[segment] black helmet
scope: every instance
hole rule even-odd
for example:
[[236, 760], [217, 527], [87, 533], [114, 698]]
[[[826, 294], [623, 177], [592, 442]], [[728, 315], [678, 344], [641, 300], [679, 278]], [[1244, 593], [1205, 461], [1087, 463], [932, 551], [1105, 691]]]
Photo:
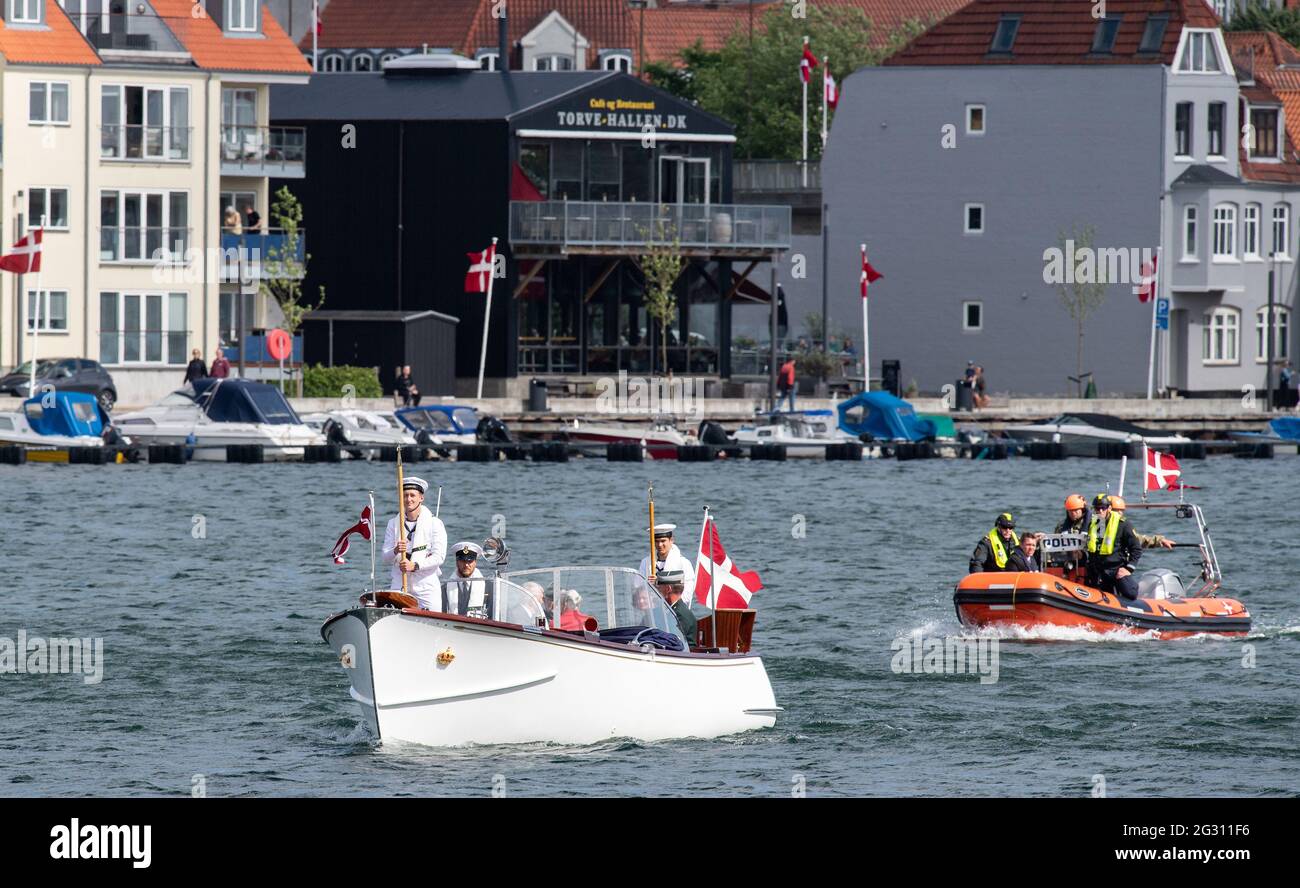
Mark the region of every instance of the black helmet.
[[1093, 500], [1093, 509], [1108, 508], [1110, 505], [1110, 497], [1106, 494], [1097, 494]]
[[1005, 528], [1014, 529], [1015, 525], [1014, 519], [1011, 513], [1005, 512], [998, 515], [995, 523], [997, 528]]

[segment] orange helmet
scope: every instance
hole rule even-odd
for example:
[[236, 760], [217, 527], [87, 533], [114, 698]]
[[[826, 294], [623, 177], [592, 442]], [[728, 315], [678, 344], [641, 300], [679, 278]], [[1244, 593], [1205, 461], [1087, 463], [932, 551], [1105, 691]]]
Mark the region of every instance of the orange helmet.
[[1126, 510], [1126, 503], [1124, 499], [1117, 495], [1111, 495], [1110, 498], [1111, 506], [1114, 511], [1122, 512]]
[[1069, 511], [1077, 509], [1086, 509], [1086, 501], [1083, 496], [1076, 493], [1069, 495], [1065, 501], [1065, 510]]

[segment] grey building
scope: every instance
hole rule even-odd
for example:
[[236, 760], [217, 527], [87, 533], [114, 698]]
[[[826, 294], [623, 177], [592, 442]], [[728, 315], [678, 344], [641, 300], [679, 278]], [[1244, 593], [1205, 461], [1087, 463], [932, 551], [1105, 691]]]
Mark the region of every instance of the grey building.
[[[1267, 344], [1264, 328], [1270, 268], [1279, 277], [1273, 348], [1277, 357], [1289, 357], [1295, 346], [1292, 324], [1300, 176], [1277, 85], [1289, 61], [1270, 63], [1256, 50], [1253, 71], [1241, 67], [1254, 38], [1232, 36], [1234, 57], [1211, 9], [1199, 0], [1109, 0], [1105, 19], [1092, 19], [1091, 4], [1038, 3], [1033, 0], [974, 0], [877, 68], [860, 69], [847, 79], [821, 171], [830, 212], [829, 284], [832, 319], [844, 329], [860, 325], [858, 244], [866, 241], [874, 266], [886, 276], [871, 289], [871, 355], [875, 377], [884, 358], [902, 361], [902, 378], [932, 392], [958, 377], [969, 359], [985, 365], [991, 390], [1028, 394], [1073, 392], [1078, 334], [1055, 285], [1065, 275], [1095, 275], [1106, 283], [1104, 304], [1085, 324], [1082, 363], [1103, 393], [1145, 394], [1154, 303], [1140, 301], [1143, 252], [1161, 248], [1159, 290], [1170, 302], [1169, 329], [1157, 339], [1156, 386], [1189, 394], [1227, 393], [1265, 384]], [[1093, 253], [1063, 256], [1062, 240], [1091, 228]]]

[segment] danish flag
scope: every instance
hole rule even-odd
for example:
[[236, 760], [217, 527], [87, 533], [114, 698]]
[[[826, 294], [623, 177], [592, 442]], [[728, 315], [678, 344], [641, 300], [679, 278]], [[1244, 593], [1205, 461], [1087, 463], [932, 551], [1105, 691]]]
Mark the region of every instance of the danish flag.
[[834, 110], [837, 106], [839, 97], [839, 89], [837, 84], [831, 73], [828, 62], [824, 74], [824, 78], [825, 100], [830, 109]]
[[1153, 255], [1149, 261], [1143, 263], [1140, 272], [1141, 278], [1140, 285], [1134, 288], [1134, 292], [1138, 297], [1140, 302], [1145, 303], [1154, 295], [1156, 286], [1158, 255]]
[[810, 51], [808, 39], [804, 38], [803, 52], [800, 64], [800, 75], [803, 83], [806, 84], [810, 83], [812, 69], [818, 67], [818, 61], [815, 55]]
[[371, 540], [372, 534], [371, 507], [367, 506], [362, 509], [360, 521], [342, 534], [333, 547], [332, 556], [335, 564], [345, 564], [345, 556], [350, 546], [350, 536], [355, 533], [360, 534], [364, 540]]
[[42, 239], [42, 229], [37, 228], [17, 242], [10, 253], [0, 256], [0, 269], [18, 274], [35, 273], [41, 271]]
[[883, 277], [868, 261], [865, 245], [861, 249], [861, 259], [862, 265], [861, 269], [860, 286], [861, 297], [865, 300], [868, 296], [868, 287], [870, 283]]
[[1183, 486], [1180, 481], [1181, 471], [1179, 464], [1174, 456], [1148, 448], [1144, 448], [1146, 453], [1145, 486], [1146, 491], [1166, 489], [1179, 489]]
[[466, 275], [464, 291], [468, 293], [487, 293], [494, 268], [495, 254], [495, 243], [486, 250], [480, 253], [469, 252], [468, 254], [471, 264]]
[[[757, 572], [738, 570], [723, 548], [713, 519], [709, 516], [702, 527], [695, 585], [695, 596], [698, 603], [715, 608], [745, 609], [749, 607], [752, 594], [763, 587]], [[716, 593], [716, 605], [709, 600]], [[713, 586], [716, 576], [716, 590]]]

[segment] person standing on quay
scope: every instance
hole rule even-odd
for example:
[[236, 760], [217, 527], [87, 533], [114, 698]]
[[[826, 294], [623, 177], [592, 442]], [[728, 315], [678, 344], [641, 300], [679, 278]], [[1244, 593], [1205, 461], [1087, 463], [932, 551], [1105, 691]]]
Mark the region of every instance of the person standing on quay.
[[796, 365], [794, 356], [790, 356], [780, 367], [777, 381], [778, 397], [774, 409], [779, 411], [781, 404], [788, 399], [790, 413], [795, 411]]
[[215, 352], [213, 361], [209, 369], [209, 375], [213, 378], [224, 379], [229, 376], [230, 368], [230, 364], [224, 354], [224, 352], [219, 346]]
[[208, 371], [206, 366], [201, 357], [201, 351], [196, 348], [192, 350], [192, 359], [187, 366], [184, 379], [184, 383], [189, 384], [195, 380], [207, 377]]

